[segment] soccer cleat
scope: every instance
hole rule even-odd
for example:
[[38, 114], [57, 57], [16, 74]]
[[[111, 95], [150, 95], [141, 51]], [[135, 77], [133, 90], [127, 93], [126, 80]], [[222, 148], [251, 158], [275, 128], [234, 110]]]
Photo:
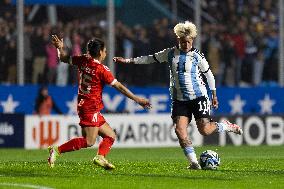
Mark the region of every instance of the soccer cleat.
[[199, 163], [195, 162], [192, 162], [190, 166], [188, 166], [188, 169], [197, 170], [201, 170], [201, 165], [200, 167]]
[[106, 169], [115, 169], [115, 166], [106, 160], [104, 156], [100, 155], [96, 155], [93, 160], [93, 163], [98, 165]]
[[243, 131], [240, 126], [237, 125], [232, 123], [227, 120], [224, 120], [222, 121], [227, 127], [226, 131], [235, 133], [236, 134], [242, 135], [243, 133]]
[[58, 151], [58, 147], [56, 146], [49, 146], [48, 148], [49, 154], [48, 163], [51, 169], [52, 167], [53, 169], [56, 160], [59, 155], [60, 155]]

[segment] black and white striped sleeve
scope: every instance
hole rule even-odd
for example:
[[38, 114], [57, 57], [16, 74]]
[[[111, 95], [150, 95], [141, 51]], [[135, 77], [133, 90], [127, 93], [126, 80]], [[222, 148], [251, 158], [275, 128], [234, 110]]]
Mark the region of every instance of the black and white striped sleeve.
[[206, 57], [201, 57], [201, 61], [199, 65], [199, 67], [201, 71], [205, 76], [207, 80], [207, 82], [209, 86], [210, 90], [216, 90], [215, 81], [214, 75], [213, 75], [212, 71], [211, 71], [208, 63], [206, 59], [204, 58]]

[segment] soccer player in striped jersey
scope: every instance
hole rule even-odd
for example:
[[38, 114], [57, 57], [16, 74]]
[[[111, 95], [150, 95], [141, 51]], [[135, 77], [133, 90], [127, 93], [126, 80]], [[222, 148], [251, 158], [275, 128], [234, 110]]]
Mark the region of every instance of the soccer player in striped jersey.
[[99, 145], [97, 154], [93, 160], [94, 163], [107, 169], [115, 169], [114, 165], [108, 161], [105, 157], [110, 151], [115, 139], [115, 133], [106, 121], [104, 117], [100, 112], [104, 107], [102, 99], [102, 92], [105, 85], [110, 85], [127, 97], [133, 100], [141, 106], [146, 109], [150, 108], [149, 100], [136, 96], [117, 80], [115, 78], [108, 67], [102, 64], [106, 56], [106, 50], [104, 42], [97, 38], [89, 40], [87, 47], [87, 54], [79, 55], [70, 57], [64, 50], [63, 45], [63, 40], [60, 40], [56, 35], [52, 35], [52, 44], [59, 50], [59, 57], [61, 61], [78, 67], [80, 77], [78, 89], [78, 100], [77, 109], [80, 120], [79, 125], [81, 125], [83, 137], [74, 138], [59, 146], [49, 146], [49, 156], [48, 161], [50, 168], [54, 167], [55, 161], [60, 154], [93, 146], [95, 143], [98, 135], [103, 138]]
[[[192, 118], [192, 114], [194, 115], [199, 132], [205, 136], [209, 135], [215, 132], [232, 132], [241, 135], [243, 131], [238, 125], [230, 123], [229, 121], [225, 120], [219, 123], [213, 121], [210, 117], [211, 103], [213, 108], [218, 108], [218, 102], [215, 84], [215, 80], [208, 63], [203, 54], [197, 49], [193, 48], [193, 42], [197, 35], [197, 31], [196, 27], [193, 23], [186, 21], [187, 22], [177, 24], [174, 28], [178, 43], [178, 46], [166, 49], [153, 55], [127, 59], [120, 57], [113, 57], [114, 62], [121, 63], [143, 64], [158, 63], [168, 63], [170, 70], [170, 90], [172, 102], [172, 117], [178, 139], [181, 147], [189, 162], [189, 169], [201, 169], [197, 159], [193, 145], [188, 135], [187, 128]], [[205, 84], [202, 79], [201, 73], [205, 74], [212, 96], [212, 103], [210, 102]]]

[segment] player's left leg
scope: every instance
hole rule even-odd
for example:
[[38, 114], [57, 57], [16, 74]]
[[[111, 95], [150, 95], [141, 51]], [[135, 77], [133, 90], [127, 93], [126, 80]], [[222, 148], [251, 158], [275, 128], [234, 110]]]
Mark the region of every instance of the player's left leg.
[[82, 133], [83, 137], [80, 137], [74, 138], [61, 145], [57, 147], [58, 146], [49, 147], [49, 150], [50, 154], [48, 160], [50, 167], [53, 167], [56, 160], [58, 156], [62, 153], [78, 150], [82, 148], [86, 148], [94, 145], [96, 141], [96, 138], [98, 134], [99, 130], [99, 126], [105, 123], [105, 121], [101, 114], [97, 112], [93, 112], [95, 113], [79, 113], [80, 121], [79, 125], [82, 127]]
[[110, 151], [111, 148], [115, 140], [116, 135], [112, 128], [111, 128], [107, 122], [105, 122], [99, 129], [99, 134], [103, 139], [100, 143], [99, 145], [98, 152], [94, 159], [94, 163], [98, 164], [98, 165], [102, 166], [107, 169], [113, 169], [116, 167], [108, 161], [105, 157]]
[[215, 132], [217, 128], [217, 126], [216, 122], [212, 122], [209, 118], [200, 118], [196, 120], [197, 127], [200, 134], [204, 136], [210, 135], [211, 134]]
[[228, 132], [232, 132], [241, 135], [243, 132], [240, 126], [233, 124], [226, 120], [223, 121], [219, 123], [220, 122], [215, 122], [211, 120], [210, 113], [210, 102], [208, 98], [203, 96], [193, 100], [193, 112], [199, 132], [203, 135], [206, 136], [216, 132], [220, 133], [225, 131]]
[[216, 121], [217, 128], [216, 132], [220, 132], [219, 133], [224, 131], [228, 132], [232, 132], [236, 134], [241, 135], [243, 134], [243, 130], [242, 129], [239, 125], [232, 123], [227, 120], [223, 120], [222, 122], [218, 123]]
[[215, 132], [221, 133], [222, 132], [233, 132], [233, 133], [241, 135], [243, 132], [240, 126], [237, 125], [229, 122], [230, 121], [224, 120], [220, 123], [218, 122], [214, 122], [209, 118], [200, 118], [196, 120], [196, 123], [199, 131], [201, 135], [207, 136]]
[[63, 153], [72, 151], [79, 150], [82, 148], [86, 148], [94, 145], [95, 144], [97, 135], [98, 135], [99, 127], [82, 127], [82, 129], [83, 137], [80, 137], [74, 138], [61, 145], [57, 147], [57, 146], [48, 147], [49, 152], [49, 156], [48, 161], [50, 167], [53, 168], [56, 160], [59, 156], [59, 155]]

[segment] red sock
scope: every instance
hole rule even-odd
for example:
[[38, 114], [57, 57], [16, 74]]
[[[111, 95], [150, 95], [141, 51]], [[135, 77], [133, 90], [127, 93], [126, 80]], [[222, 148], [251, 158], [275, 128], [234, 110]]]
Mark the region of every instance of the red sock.
[[86, 139], [82, 137], [77, 137], [79, 138], [74, 138], [65, 143], [58, 147], [59, 154], [60, 153], [62, 153], [72, 151], [78, 150], [82, 148], [86, 148], [87, 147], [87, 143]]
[[101, 155], [106, 156], [109, 152], [114, 142], [114, 138], [107, 136], [106, 137], [105, 136], [101, 142], [100, 142], [98, 150], [98, 155]]

